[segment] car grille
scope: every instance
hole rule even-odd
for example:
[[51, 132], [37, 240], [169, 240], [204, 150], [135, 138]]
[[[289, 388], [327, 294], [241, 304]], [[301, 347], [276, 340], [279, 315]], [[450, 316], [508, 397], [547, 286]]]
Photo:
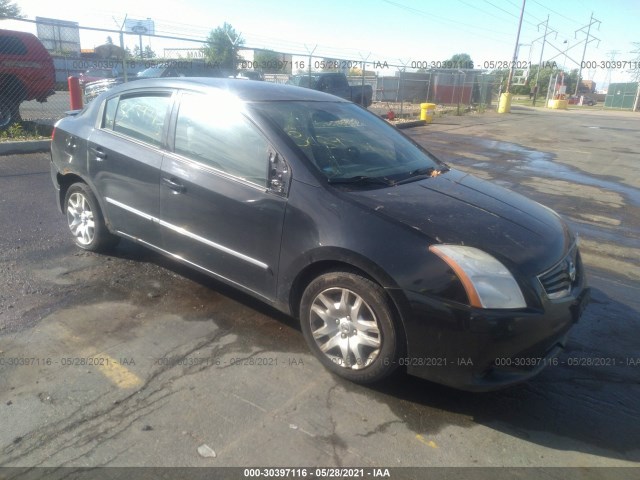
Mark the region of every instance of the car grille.
[[579, 281], [582, 270], [582, 265], [577, 246], [574, 245], [566, 256], [552, 268], [539, 275], [538, 278], [544, 289], [547, 295], [551, 299], [555, 299], [564, 297], [570, 294], [573, 285]]

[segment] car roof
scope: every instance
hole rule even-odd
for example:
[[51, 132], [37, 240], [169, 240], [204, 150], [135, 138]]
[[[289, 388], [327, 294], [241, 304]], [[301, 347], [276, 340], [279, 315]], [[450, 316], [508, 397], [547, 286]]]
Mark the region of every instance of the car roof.
[[4, 29], [0, 29], [0, 36], [13, 36], [25, 38], [37, 38], [34, 34], [27, 32], [11, 30]]
[[273, 101], [322, 101], [347, 102], [347, 100], [328, 94], [310, 89], [289, 85], [278, 84], [267, 82], [249, 82], [239, 79], [233, 79], [198, 77], [179, 77], [177, 78], [162, 78], [142, 79], [120, 85], [111, 90], [112, 94], [151, 88], [171, 88], [226, 91], [236, 96], [241, 100], [250, 102]]

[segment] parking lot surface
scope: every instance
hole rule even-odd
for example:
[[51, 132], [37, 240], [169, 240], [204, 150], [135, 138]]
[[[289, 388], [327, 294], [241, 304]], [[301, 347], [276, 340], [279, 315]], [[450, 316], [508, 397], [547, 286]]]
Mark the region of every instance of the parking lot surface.
[[485, 394], [465, 393], [402, 375], [372, 387], [356, 386], [332, 376], [310, 354], [295, 321], [232, 289], [125, 240], [108, 256], [79, 251], [70, 240], [64, 218], [55, 208], [47, 153], [0, 157], [0, 422], [0, 467], [61, 466], [274, 466], [639, 467], [640, 323], [640, 168], [640, 117], [633, 113], [576, 110], [554, 111], [514, 108], [512, 115], [488, 114], [438, 118], [434, 124], [408, 130], [409, 135], [452, 166], [503, 185], [557, 210], [581, 236], [581, 249], [593, 291], [591, 304], [571, 335], [567, 350], [537, 378], [516, 387]]

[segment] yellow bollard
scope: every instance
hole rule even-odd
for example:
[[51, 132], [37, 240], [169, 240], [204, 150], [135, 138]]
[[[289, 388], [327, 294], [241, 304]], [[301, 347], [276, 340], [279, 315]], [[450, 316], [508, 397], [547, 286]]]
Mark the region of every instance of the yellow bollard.
[[568, 101], [566, 100], [558, 100], [550, 99], [548, 103], [547, 108], [554, 109], [560, 109], [567, 110], [568, 108]]
[[436, 104], [430, 103], [421, 103], [420, 105], [421, 111], [420, 115], [420, 119], [428, 123], [432, 123], [436, 107]]
[[503, 93], [502, 95], [501, 93], [498, 109], [498, 113], [510, 113], [512, 94], [508, 93]]

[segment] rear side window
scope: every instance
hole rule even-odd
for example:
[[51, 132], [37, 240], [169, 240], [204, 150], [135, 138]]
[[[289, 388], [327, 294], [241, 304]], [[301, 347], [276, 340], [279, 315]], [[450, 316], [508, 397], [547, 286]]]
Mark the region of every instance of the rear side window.
[[175, 152], [219, 170], [244, 179], [262, 186], [266, 186], [269, 144], [255, 125], [240, 112], [240, 105], [235, 103], [227, 105], [223, 102], [215, 102], [201, 94], [183, 94], [178, 114], [175, 136]]
[[171, 96], [167, 94], [142, 94], [110, 99], [106, 104], [103, 122], [103, 128], [112, 130], [138, 140], [146, 142], [158, 147], [161, 146], [164, 127], [170, 102]]
[[7, 55], [27, 55], [27, 49], [23, 42], [19, 38], [11, 36], [0, 36], [0, 54]]

